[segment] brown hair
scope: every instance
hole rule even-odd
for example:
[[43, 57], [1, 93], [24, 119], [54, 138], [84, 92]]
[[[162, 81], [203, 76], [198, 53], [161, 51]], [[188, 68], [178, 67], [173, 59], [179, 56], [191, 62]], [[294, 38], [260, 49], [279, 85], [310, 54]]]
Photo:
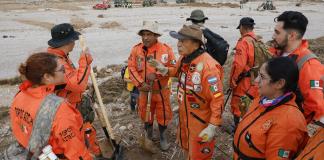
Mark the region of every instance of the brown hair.
[[53, 75], [57, 66], [57, 56], [54, 55], [49, 53], [43, 52], [39, 53], [36, 53], [29, 56], [26, 62], [21, 64], [19, 68], [19, 70], [20, 74], [28, 80], [32, 82], [33, 84], [37, 84], [37, 85], [41, 84], [42, 78], [45, 73], [47, 73]]

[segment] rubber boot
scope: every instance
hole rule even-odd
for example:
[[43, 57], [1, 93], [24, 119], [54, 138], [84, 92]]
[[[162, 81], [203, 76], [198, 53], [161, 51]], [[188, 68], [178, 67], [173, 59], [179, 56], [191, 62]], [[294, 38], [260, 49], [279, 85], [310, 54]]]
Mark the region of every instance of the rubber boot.
[[160, 146], [162, 151], [165, 151], [169, 149], [170, 145], [167, 140], [166, 132], [167, 126], [165, 126], [159, 125], [160, 139]]
[[145, 123], [145, 130], [147, 134], [147, 137], [151, 140], [152, 140], [153, 134], [153, 124]]

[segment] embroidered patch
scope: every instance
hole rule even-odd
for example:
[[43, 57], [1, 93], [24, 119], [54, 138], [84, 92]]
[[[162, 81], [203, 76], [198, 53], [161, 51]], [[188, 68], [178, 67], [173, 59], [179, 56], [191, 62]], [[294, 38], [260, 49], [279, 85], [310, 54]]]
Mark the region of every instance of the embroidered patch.
[[190, 103], [191, 108], [196, 109], [200, 108], [200, 105], [196, 103]]
[[279, 157], [285, 158], [289, 158], [290, 151], [289, 150], [279, 149], [278, 154]]
[[185, 82], [186, 74], [182, 72], [181, 75], [180, 82], [184, 84]]
[[211, 85], [210, 87], [210, 91], [213, 92], [213, 93], [218, 91], [218, 89], [217, 85]]
[[192, 83], [196, 85], [201, 83], [200, 73], [196, 72], [194, 72], [192, 76], [191, 81], [194, 82]]
[[324, 82], [323, 81], [315, 80], [310, 80], [310, 85], [311, 89], [324, 89], [322, 88], [323, 84], [320, 84]]
[[219, 92], [213, 95], [215, 96], [213, 97], [217, 98], [221, 96], [222, 94], [223, 93]]
[[163, 54], [161, 57], [161, 62], [163, 63], [167, 63], [168, 61], [168, 54]]
[[202, 86], [200, 85], [194, 85], [193, 90], [194, 92], [198, 92], [202, 91]]
[[196, 70], [199, 72], [203, 70], [203, 63], [201, 62], [199, 62], [196, 67]]
[[213, 77], [215, 76], [211, 77], [208, 77], [208, 83], [211, 84], [216, 84], [217, 80], [218, 80], [217, 77]]
[[186, 89], [189, 90], [193, 90], [193, 87], [188, 85], [186, 85]]
[[176, 63], [176, 60], [171, 60], [170, 64], [173, 65], [177, 64]]
[[184, 91], [180, 88], [178, 91], [178, 95], [177, 96], [179, 101], [182, 102], [183, 101], [183, 97]]
[[262, 126], [262, 130], [265, 131], [269, 130], [272, 125], [272, 120], [270, 119], [266, 121], [265, 121]]
[[190, 64], [189, 69], [190, 72], [194, 72], [196, 68], [196, 64]]
[[196, 102], [196, 98], [195, 97], [191, 95], [187, 95], [187, 98], [189, 102]]

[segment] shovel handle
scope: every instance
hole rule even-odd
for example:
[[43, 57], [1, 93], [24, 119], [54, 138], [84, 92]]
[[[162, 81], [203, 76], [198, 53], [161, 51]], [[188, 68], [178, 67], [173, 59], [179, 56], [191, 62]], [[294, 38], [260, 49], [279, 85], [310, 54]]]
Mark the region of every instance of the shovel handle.
[[[111, 139], [115, 140], [115, 137], [109, 120], [108, 117], [105, 106], [104, 105], [102, 99], [97, 82], [92, 68], [93, 67], [89, 66], [90, 68], [90, 74], [91, 80], [93, 84], [94, 89], [98, 100], [99, 106], [99, 111], [102, 113], [98, 114], [96, 114], [100, 117], [98, 118], [104, 121], [104, 123], [102, 123], [102, 126], [107, 128], [109, 134], [111, 138]], [[79, 37], [80, 43], [80, 45], [82, 49], [82, 51], [85, 51], [87, 47], [86, 48], [86, 43], [84, 38], [81, 34]]]

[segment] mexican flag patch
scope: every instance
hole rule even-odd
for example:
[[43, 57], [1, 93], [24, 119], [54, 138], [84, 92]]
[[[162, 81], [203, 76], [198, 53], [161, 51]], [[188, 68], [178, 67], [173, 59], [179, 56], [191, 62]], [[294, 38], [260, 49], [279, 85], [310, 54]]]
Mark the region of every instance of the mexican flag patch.
[[313, 89], [324, 89], [322, 88], [323, 84], [322, 83], [324, 82], [317, 80], [310, 80], [310, 87]]
[[279, 149], [278, 154], [279, 157], [284, 158], [289, 158], [290, 151], [289, 150]]

